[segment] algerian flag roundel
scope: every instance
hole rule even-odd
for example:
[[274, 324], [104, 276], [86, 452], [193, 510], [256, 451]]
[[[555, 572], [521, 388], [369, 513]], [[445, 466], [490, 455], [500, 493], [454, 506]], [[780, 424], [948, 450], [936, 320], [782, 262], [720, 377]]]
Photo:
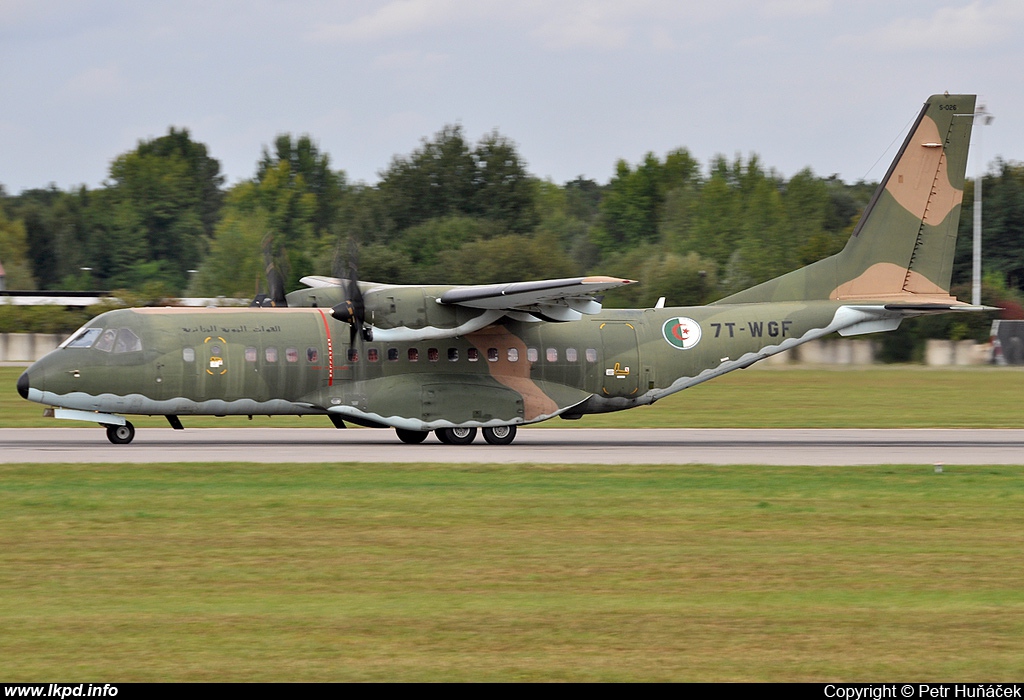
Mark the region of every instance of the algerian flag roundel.
[[695, 346], [699, 341], [701, 337], [701, 329], [698, 323], [692, 319], [685, 317], [676, 317], [667, 320], [663, 326], [663, 336], [669, 344], [678, 349], [689, 349]]

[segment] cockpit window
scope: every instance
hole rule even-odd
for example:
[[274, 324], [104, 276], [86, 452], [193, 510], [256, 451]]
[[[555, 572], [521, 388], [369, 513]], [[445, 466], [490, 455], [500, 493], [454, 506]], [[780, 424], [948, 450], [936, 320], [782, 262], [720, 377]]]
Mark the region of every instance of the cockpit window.
[[103, 330], [102, 328], [85, 328], [80, 330], [70, 337], [61, 347], [72, 348], [87, 348], [91, 347]]
[[106, 329], [103, 333], [98, 341], [96, 342], [95, 349], [110, 353], [113, 350], [114, 344], [117, 334], [117, 329]]
[[131, 330], [126, 328], [122, 328], [118, 332], [114, 348], [114, 354], [141, 351], [142, 347], [141, 341], [137, 335]]

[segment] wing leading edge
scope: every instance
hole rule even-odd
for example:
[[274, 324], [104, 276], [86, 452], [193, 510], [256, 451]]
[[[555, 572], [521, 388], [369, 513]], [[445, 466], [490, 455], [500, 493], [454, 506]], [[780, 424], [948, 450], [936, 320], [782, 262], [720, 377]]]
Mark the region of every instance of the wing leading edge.
[[484, 285], [460, 286], [447, 291], [438, 298], [438, 303], [487, 310], [499, 310], [511, 314], [526, 314], [536, 319], [554, 321], [572, 321], [581, 319], [584, 314], [596, 314], [602, 309], [601, 298], [595, 295], [608, 290], [634, 283], [634, 280], [600, 276], [583, 277]]

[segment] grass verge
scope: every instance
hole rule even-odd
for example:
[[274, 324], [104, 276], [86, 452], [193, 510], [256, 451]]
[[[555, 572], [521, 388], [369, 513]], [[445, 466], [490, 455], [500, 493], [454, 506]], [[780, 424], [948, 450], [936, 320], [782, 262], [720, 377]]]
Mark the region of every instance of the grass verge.
[[916, 677], [1014, 682], [1024, 671], [1024, 470], [1015, 467], [867, 467], [848, 468], [468, 465], [0, 465], [0, 676], [11, 682], [60, 678], [88, 681], [559, 680], [602, 681], [871, 681]]

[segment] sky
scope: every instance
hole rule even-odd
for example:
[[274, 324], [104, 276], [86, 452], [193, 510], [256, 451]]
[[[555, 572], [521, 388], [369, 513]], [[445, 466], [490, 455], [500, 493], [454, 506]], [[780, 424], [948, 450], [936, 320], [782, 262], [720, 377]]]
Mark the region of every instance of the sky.
[[820, 176], [835, 174], [848, 182], [879, 179], [920, 106], [933, 92], [976, 93], [996, 119], [976, 130], [968, 173], [973, 174], [996, 159], [1024, 161], [1024, 3], [1019, 0], [609, 0], [177, 0], [173, 3], [106, 0], [0, 0], [0, 183], [9, 194], [53, 184], [62, 189], [102, 186], [114, 157], [183, 126], [219, 160], [228, 185], [253, 177], [263, 149], [280, 133], [308, 134], [350, 180], [374, 184], [395, 155], [408, 154], [448, 124], [460, 124], [471, 142], [494, 130], [516, 143], [530, 173], [560, 184], [581, 175], [606, 184], [620, 159], [637, 164], [645, 155], [685, 147], [704, 164], [719, 153], [731, 158], [757, 153], [762, 163], [788, 178], [807, 166]]

